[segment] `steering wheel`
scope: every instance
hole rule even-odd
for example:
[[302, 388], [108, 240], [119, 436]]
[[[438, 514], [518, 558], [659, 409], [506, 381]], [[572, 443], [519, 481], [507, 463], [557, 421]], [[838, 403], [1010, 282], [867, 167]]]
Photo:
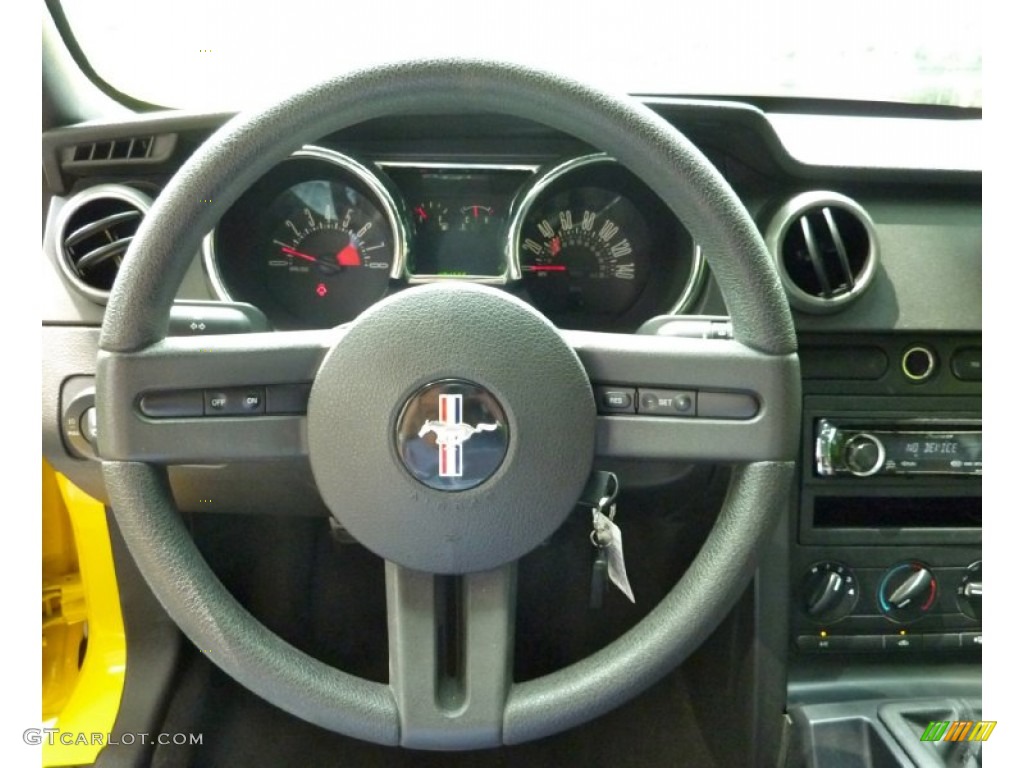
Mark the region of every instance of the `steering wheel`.
[[[128, 252], [106, 309], [97, 364], [99, 448], [111, 504], [128, 547], [153, 591], [186, 635], [229, 675], [266, 700], [311, 723], [364, 740], [423, 749], [467, 749], [519, 743], [556, 733], [607, 712], [651, 685], [691, 653], [724, 617], [752, 576], [758, 546], [784, 506], [792, 480], [798, 435], [800, 387], [794, 327], [780, 282], [755, 225], [726, 181], [689, 141], [643, 105], [543, 72], [487, 61], [431, 60], [376, 67], [326, 81], [259, 112], [241, 115], [224, 125], [182, 166], [152, 207]], [[655, 191], [701, 242], [732, 316], [734, 341], [560, 331], [534, 309], [498, 289], [443, 283], [401, 291], [371, 308], [349, 325], [329, 330], [165, 339], [172, 300], [201, 239], [251, 184], [302, 144], [371, 118], [406, 113], [458, 113], [468, 109], [537, 120], [609, 152]], [[328, 666], [282, 641], [237, 603], [201, 557], [173, 505], [165, 465], [307, 456], [326, 506], [358, 540], [385, 559], [390, 684], [372, 683]], [[670, 593], [637, 626], [592, 656], [537, 680], [511, 681], [516, 562], [563, 523], [586, 483], [595, 456], [727, 462], [735, 465], [722, 511], [696, 559]], [[313, 382], [306, 415], [253, 416], [248, 418], [150, 418], [139, 407], [147, 394]], [[756, 405], [756, 414], [711, 413], [691, 418], [595, 414], [594, 383], [694, 390], [699, 398], [738, 392]], [[443, 601], [435, 592], [436, 574], [457, 574], [461, 583], [463, 662], [454, 674], [438, 661], [435, 626]], [[415, 458], [446, 453], [466, 467], [463, 477]], [[451, 414], [456, 398], [480, 417], [475, 424]], [[425, 439], [432, 451], [410, 450]]]

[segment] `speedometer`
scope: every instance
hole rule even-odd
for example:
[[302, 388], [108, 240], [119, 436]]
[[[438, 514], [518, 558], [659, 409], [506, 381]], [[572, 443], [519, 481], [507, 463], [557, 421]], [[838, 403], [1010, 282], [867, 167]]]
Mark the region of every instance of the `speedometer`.
[[643, 217], [632, 202], [614, 190], [588, 186], [573, 188], [550, 197], [527, 217], [524, 223], [519, 255], [522, 273], [530, 296], [542, 311], [558, 314], [569, 312], [618, 315], [634, 304], [646, 284], [649, 272], [650, 231]]
[[518, 281], [525, 298], [561, 327], [619, 331], [634, 330], [653, 315], [686, 311], [700, 289], [704, 258], [683, 225], [652, 190], [612, 157], [599, 153], [570, 158], [540, 171], [521, 191], [515, 202], [508, 237], [512, 281]]

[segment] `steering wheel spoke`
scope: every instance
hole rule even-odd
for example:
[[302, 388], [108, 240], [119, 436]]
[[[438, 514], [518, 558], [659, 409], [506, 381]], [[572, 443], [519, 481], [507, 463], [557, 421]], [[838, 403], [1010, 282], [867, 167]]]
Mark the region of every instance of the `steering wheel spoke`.
[[463, 748], [481, 748], [501, 745], [505, 704], [511, 684], [516, 575], [514, 562], [492, 570], [456, 576], [435, 575], [409, 569], [387, 561], [386, 576], [391, 686], [398, 706], [401, 745], [419, 749], [442, 749], [450, 747], [453, 733], [459, 733]]
[[[594, 450], [601, 457], [738, 462], [790, 459], [796, 450], [797, 432], [790, 427], [799, 421], [799, 400], [792, 395], [800, 390], [799, 366], [796, 354], [770, 354], [757, 351], [737, 341], [563, 331], [563, 338], [575, 350], [597, 392], [599, 413]], [[619, 413], [601, 406], [603, 388], [627, 393], [633, 402]]]
[[174, 464], [290, 457], [307, 454], [304, 420], [305, 396], [328, 348], [343, 332], [340, 328], [329, 331], [245, 334], [199, 337], [168, 337], [137, 352], [101, 352], [97, 364], [97, 412], [100, 456], [109, 460], [127, 460]]

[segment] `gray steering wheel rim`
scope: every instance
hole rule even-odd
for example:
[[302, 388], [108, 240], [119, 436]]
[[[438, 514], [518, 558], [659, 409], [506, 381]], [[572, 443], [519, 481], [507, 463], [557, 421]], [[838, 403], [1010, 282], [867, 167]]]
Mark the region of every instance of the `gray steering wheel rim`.
[[[456, 112], [471, 108], [536, 120], [574, 135], [613, 155], [658, 193], [704, 248], [732, 316], [736, 339], [767, 354], [786, 355], [796, 351], [795, 333], [783, 290], [760, 235], [732, 189], [697, 149], [665, 121], [641, 105], [547, 73], [495, 62], [431, 60], [376, 67], [329, 80], [267, 108], [229, 121], [190, 158], [165, 188], [137, 233], [108, 303], [100, 340], [101, 352], [139, 352], [165, 337], [171, 303], [201, 239], [245, 189], [298, 146], [364, 120], [395, 114]], [[356, 678], [309, 657], [268, 631], [227, 592], [198, 552], [173, 504], [164, 469], [136, 462], [104, 462], [104, 475], [116, 518], [127, 543], [150, 587], [188, 637], [198, 646], [220, 649], [211, 658], [247, 688], [292, 714], [333, 731], [389, 746], [402, 741], [398, 709], [390, 687]], [[562, 731], [608, 711], [645, 689], [689, 655], [721, 621], [750, 579], [758, 548], [786, 500], [793, 474], [793, 462], [759, 462], [736, 467], [722, 512], [694, 563], [660, 604], [630, 631], [589, 658], [542, 678], [510, 687], [501, 735], [504, 744], [520, 743]], [[447, 747], [460, 748], [460, 733], [453, 732]]]

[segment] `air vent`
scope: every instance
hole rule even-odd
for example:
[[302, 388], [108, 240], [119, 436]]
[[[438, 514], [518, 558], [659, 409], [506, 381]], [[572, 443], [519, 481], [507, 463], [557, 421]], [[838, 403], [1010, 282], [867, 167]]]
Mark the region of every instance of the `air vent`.
[[72, 159], [75, 162], [144, 159], [150, 157], [154, 144], [154, 137], [144, 137], [80, 144], [74, 147]]
[[122, 185], [106, 184], [90, 188], [72, 197], [62, 210], [57, 232], [58, 261], [64, 274], [79, 292], [99, 303], [105, 303], [123, 258], [144, 215], [151, 205], [151, 200], [139, 191]]
[[878, 260], [878, 246], [873, 223], [865, 210], [850, 198], [832, 192], [808, 192], [797, 196], [784, 205], [773, 217], [766, 230], [766, 242], [777, 263], [782, 281], [794, 308], [805, 312], [821, 314], [839, 311], [865, 292], [874, 276]]
[[62, 168], [75, 170], [82, 173], [98, 171], [109, 165], [151, 165], [165, 162], [170, 158], [175, 148], [177, 140], [177, 134], [159, 134], [155, 135], [103, 139], [66, 145], [60, 149], [60, 161]]

